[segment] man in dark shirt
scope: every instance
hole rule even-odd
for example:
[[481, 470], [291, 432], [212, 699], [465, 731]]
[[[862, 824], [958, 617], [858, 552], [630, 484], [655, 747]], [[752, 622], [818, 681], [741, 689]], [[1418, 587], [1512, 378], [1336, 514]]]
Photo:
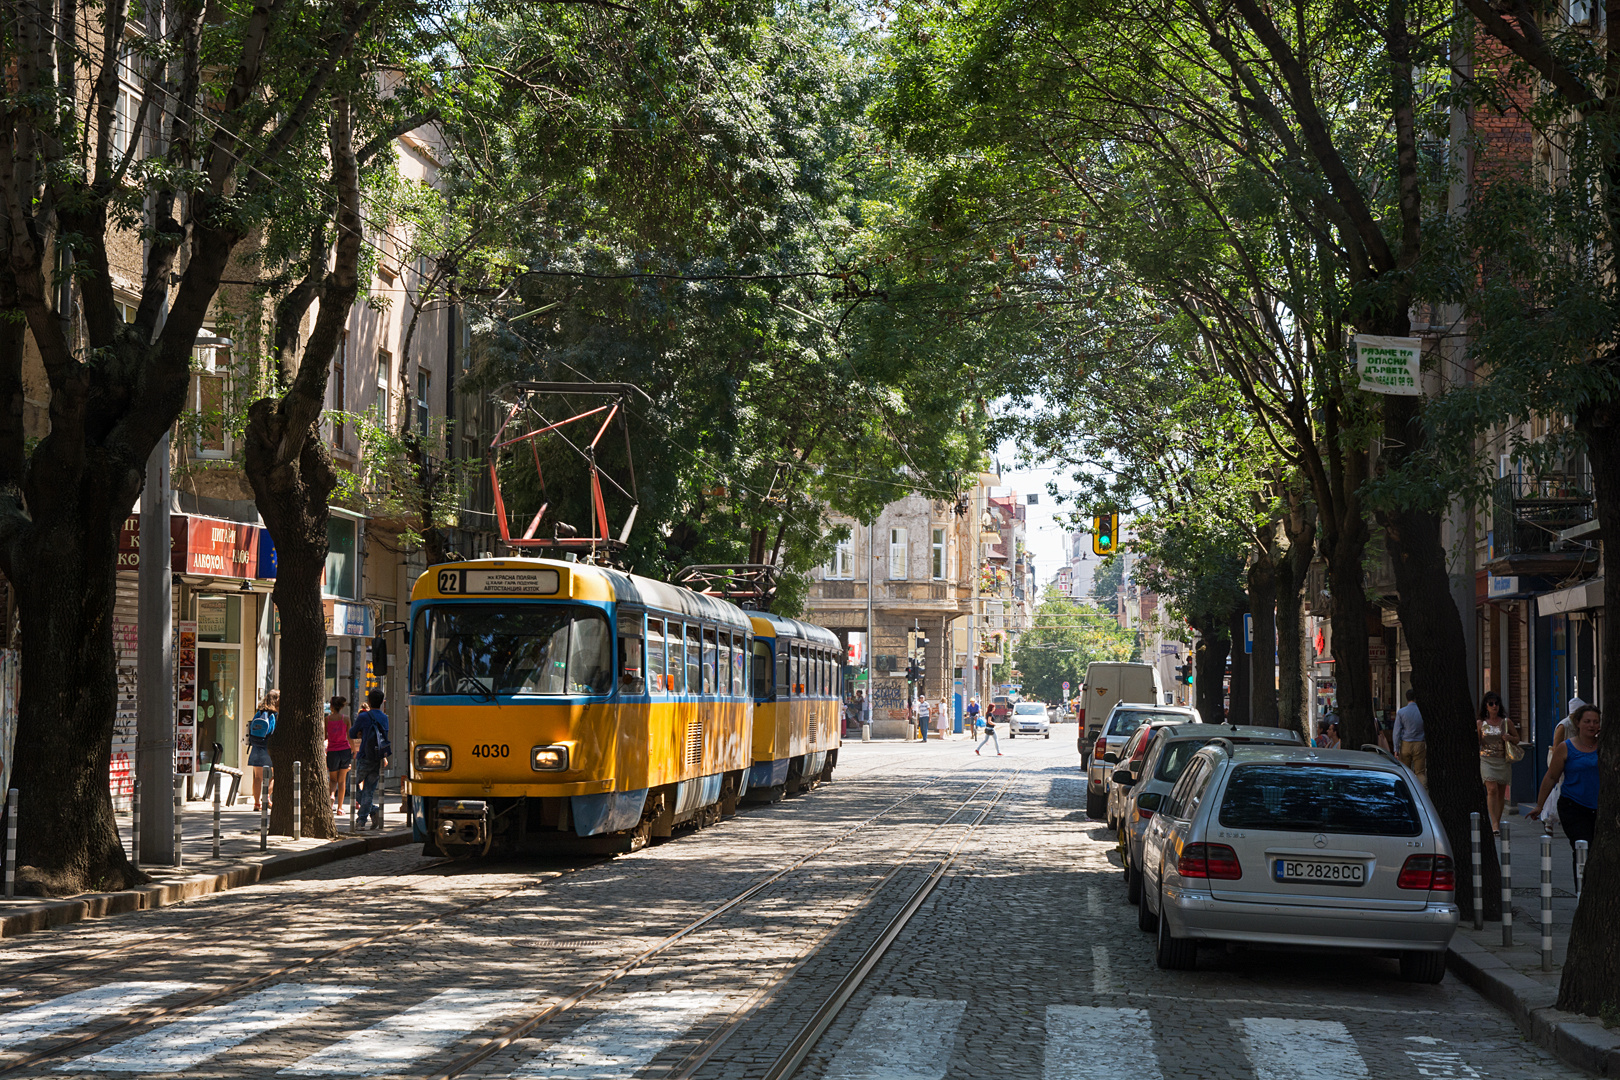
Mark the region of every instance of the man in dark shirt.
[[355, 752], [355, 768], [359, 786], [359, 816], [362, 821], [370, 820], [372, 829], [383, 829], [383, 802], [377, 797], [381, 771], [388, 763], [391, 746], [389, 737], [390, 723], [388, 716], [380, 709], [386, 697], [380, 689], [372, 689], [367, 695], [368, 709], [359, 713], [349, 731], [350, 746]]

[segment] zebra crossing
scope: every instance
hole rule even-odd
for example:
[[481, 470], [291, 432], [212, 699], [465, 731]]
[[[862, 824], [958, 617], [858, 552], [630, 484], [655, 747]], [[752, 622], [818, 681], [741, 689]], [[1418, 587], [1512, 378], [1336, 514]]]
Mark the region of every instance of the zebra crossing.
[[[347, 1005], [373, 987], [318, 983], [282, 983], [216, 1006], [184, 1014], [114, 1044], [54, 1066], [59, 1072], [179, 1075], [279, 1029], [303, 1025], [318, 1013]], [[515, 1080], [602, 1080], [633, 1077], [705, 1018], [731, 1006], [724, 991], [633, 992], [600, 1002], [597, 1016], [550, 1041], [504, 1073]], [[288, 1076], [397, 1075], [535, 1005], [538, 996], [513, 988], [462, 988], [443, 991], [313, 1051], [275, 1074]], [[867, 1002], [823, 1070], [823, 1080], [944, 1080], [958, 1051], [959, 1030], [974, 1013], [965, 1001], [882, 995]], [[1041, 1080], [1164, 1080], [1164, 1072], [1149, 1010], [1140, 1007], [1054, 1004], [1044, 1008], [1045, 1041]], [[1370, 1080], [1373, 1074], [1352, 1031], [1338, 1021], [1259, 1015], [1227, 1021], [1255, 1080]], [[11, 1052], [204, 988], [177, 980], [110, 983], [32, 1005], [0, 1009], [0, 1068]], [[1429, 1035], [1393, 1040], [1415, 1076], [1480, 1077], [1455, 1046]]]

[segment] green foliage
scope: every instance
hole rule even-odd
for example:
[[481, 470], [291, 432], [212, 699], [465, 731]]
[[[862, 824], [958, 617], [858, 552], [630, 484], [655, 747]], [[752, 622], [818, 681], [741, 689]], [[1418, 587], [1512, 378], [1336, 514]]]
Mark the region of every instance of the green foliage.
[[1119, 627], [1112, 614], [1092, 605], [1074, 603], [1049, 587], [1036, 611], [1034, 625], [1022, 635], [1013, 652], [1013, 666], [1022, 673], [1023, 696], [1051, 702], [1065, 699], [1062, 683], [1068, 681], [1071, 685], [1070, 697], [1077, 692], [1089, 664], [1095, 661], [1127, 661], [1134, 658], [1137, 648], [1136, 634]]

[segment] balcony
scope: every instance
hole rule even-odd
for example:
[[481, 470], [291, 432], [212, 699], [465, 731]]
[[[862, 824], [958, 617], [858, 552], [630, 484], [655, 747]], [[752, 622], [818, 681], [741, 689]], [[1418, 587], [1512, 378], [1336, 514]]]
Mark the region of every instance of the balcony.
[[1580, 543], [1560, 540], [1558, 533], [1593, 520], [1594, 508], [1589, 474], [1545, 474], [1539, 477], [1511, 476], [1496, 480], [1492, 502], [1491, 560], [1486, 569], [1499, 576], [1532, 575], [1568, 575], [1594, 572], [1599, 564], [1596, 550]]

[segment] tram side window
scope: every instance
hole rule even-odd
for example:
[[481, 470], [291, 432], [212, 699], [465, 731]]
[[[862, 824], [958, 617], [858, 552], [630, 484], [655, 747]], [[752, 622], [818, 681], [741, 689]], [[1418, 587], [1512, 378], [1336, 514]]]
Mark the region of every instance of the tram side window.
[[639, 695], [646, 692], [646, 668], [642, 633], [640, 625], [628, 626], [621, 624], [619, 638], [620, 671], [619, 688], [621, 694]]
[[792, 671], [792, 679], [795, 695], [803, 695], [807, 693], [806, 682], [806, 657], [802, 646], [794, 645], [791, 649]]
[[792, 691], [791, 666], [791, 646], [785, 641], [778, 637], [776, 652], [776, 693], [779, 698], [789, 696]]
[[685, 692], [689, 694], [698, 694], [702, 692], [701, 663], [701, 632], [698, 626], [687, 624], [686, 629], [686, 650], [685, 654], [686, 670]]
[[744, 636], [739, 634], [733, 636], [730, 654], [732, 693], [736, 696], [744, 696], [746, 691], [746, 670], [745, 665], [746, 653], [744, 649], [746, 642]]
[[717, 681], [718, 693], [722, 696], [731, 696], [736, 689], [733, 682], [731, 657], [732, 647], [732, 635], [728, 632], [719, 632], [716, 660], [717, 666]]
[[774, 697], [774, 687], [772, 679], [773, 667], [770, 654], [770, 648], [767, 642], [756, 639], [752, 646], [752, 685], [753, 697], [759, 701], [768, 701]]
[[646, 651], [648, 676], [654, 692], [667, 692], [665, 652], [664, 621], [660, 619], [649, 619], [647, 625]]

